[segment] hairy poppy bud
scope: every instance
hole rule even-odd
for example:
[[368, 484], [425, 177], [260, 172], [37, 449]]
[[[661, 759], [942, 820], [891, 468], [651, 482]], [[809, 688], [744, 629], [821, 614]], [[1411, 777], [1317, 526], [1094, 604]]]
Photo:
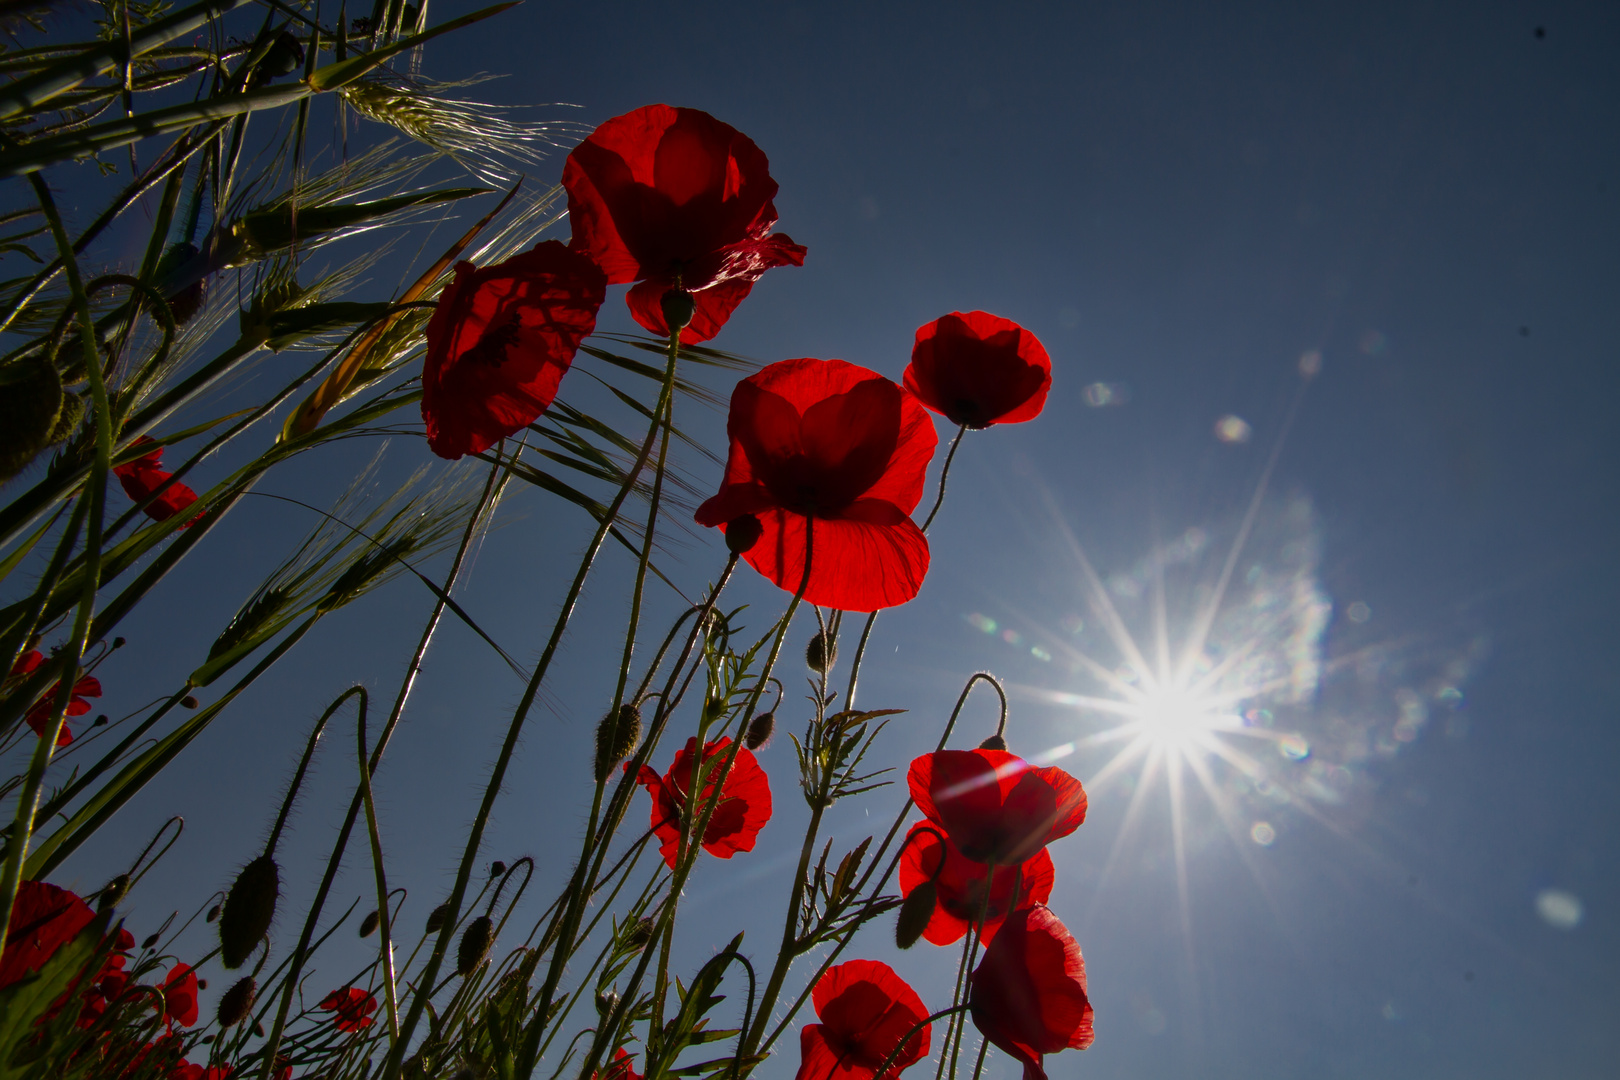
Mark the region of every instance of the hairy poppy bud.
[[265, 854], [250, 862], [240, 873], [226, 897], [219, 921], [222, 964], [228, 968], [240, 967], [267, 934], [274, 916], [279, 892], [279, 869], [271, 855]]
[[999, 734], [994, 734], [985, 739], [979, 746], [980, 749], [1002, 751], [1007, 751], [1008, 746], [1004, 737]]
[[158, 943], [161, 938], [161, 932], [155, 932], [142, 941], [141, 946], [142, 951], [152, 949]]
[[904, 899], [899, 910], [895, 932], [896, 945], [901, 949], [908, 949], [914, 945], [927, 927], [933, 916], [937, 900], [937, 886], [931, 881], [921, 884]]
[[756, 715], [750, 722], [745, 737], [745, 746], [751, 751], [757, 750], [764, 746], [770, 739], [774, 731], [774, 712], [767, 712]]
[[213, 923], [219, 918], [221, 911], [221, 906], [217, 904], [210, 907], [204, 918], [207, 923]]
[[830, 637], [824, 632], [819, 632], [811, 638], [806, 650], [806, 663], [811, 670], [824, 675], [835, 665], [837, 658], [837, 650], [836, 639]]
[[181, 700], [181, 704], [184, 708], [191, 709], [196, 709], [199, 704], [199, 700], [194, 695], [187, 695]]
[[246, 1019], [256, 998], [256, 980], [251, 977], [244, 977], [232, 985], [222, 997], [218, 1005], [217, 1016], [219, 1025], [223, 1030], [232, 1027]]
[[128, 874], [120, 874], [111, 880], [103, 889], [97, 899], [97, 910], [105, 910], [118, 904], [127, 892], [130, 885], [130, 878]]
[[625, 937], [626, 946], [633, 949], [640, 949], [651, 941], [655, 924], [651, 918], [641, 918], [629, 931]]
[[449, 902], [440, 904], [431, 911], [426, 921], [425, 932], [432, 933], [440, 931], [444, 926], [449, 914], [450, 908]]
[[684, 289], [671, 288], [665, 292], [661, 300], [661, 308], [666, 324], [672, 333], [686, 328], [691, 322], [696, 310], [696, 303], [692, 294]]
[[598, 726], [596, 737], [595, 779], [600, 783], [605, 781], [615, 767], [633, 752], [642, 735], [642, 720], [640, 710], [634, 704], [626, 703], [604, 717]]
[[110, 718], [107, 714], [98, 714], [92, 723], [92, 726], [104, 726], [108, 723]]
[[380, 922], [380, 911], [374, 910], [364, 917], [359, 927], [358, 933], [362, 939], [368, 937], [377, 930]]
[[487, 916], [479, 916], [470, 923], [463, 935], [458, 950], [457, 974], [463, 977], [471, 976], [483, 962], [493, 942], [494, 932], [492, 919]]
[[46, 445], [53, 445], [61, 442], [73, 435], [83, 420], [85, 412], [84, 400], [77, 394], [64, 392], [60, 412], [55, 423], [45, 439]]
[[490, 873], [492, 877], [498, 877], [504, 875], [507, 869], [506, 864], [502, 861], [497, 860], [491, 864]]
[[596, 1006], [599, 1016], [605, 1019], [617, 1008], [620, 998], [616, 991], [610, 989], [598, 993], [595, 1000]]
[[757, 517], [750, 514], [733, 519], [727, 523], [725, 533], [726, 546], [730, 552], [740, 556], [752, 549], [762, 536], [763, 527]]

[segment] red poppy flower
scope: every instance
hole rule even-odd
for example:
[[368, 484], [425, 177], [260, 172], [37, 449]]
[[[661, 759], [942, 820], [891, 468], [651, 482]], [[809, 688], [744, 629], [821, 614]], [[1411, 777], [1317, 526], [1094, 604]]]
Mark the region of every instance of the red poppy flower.
[[[90, 711], [91, 706], [87, 698], [101, 697], [103, 690], [97, 678], [87, 675], [81, 677], [75, 682], [65, 713], [66, 718], [80, 716]], [[38, 736], [43, 736], [53, 713], [59, 682], [52, 684], [25, 714], [25, 722]], [[58, 731], [56, 746], [64, 746], [71, 744], [73, 736], [65, 721]], [[37, 659], [25, 671], [31, 671], [39, 665]], [[13, 669], [13, 675], [18, 673], [17, 669], [22, 663], [22, 659]]]
[[[947, 838], [942, 842], [930, 822], [919, 822], [910, 829], [899, 866], [899, 882], [902, 895], [909, 896], [919, 885], [934, 879], [938, 896], [933, 915], [922, 935], [934, 945], [947, 945], [959, 940], [979, 917], [984, 904], [987, 878], [985, 864], [970, 860]], [[1043, 847], [1019, 866], [999, 865], [994, 868], [985, 925], [980, 936], [981, 943], [989, 944], [1009, 912], [1015, 887], [1019, 909], [1048, 901], [1056, 876], [1050, 855]]]
[[37, 650], [29, 650], [17, 658], [10, 671], [9, 677], [15, 678], [32, 673], [44, 659], [42, 653]]
[[1042, 411], [1051, 381], [1051, 359], [1035, 336], [1014, 322], [982, 311], [951, 313], [918, 329], [911, 362], [903, 375], [905, 386], [929, 408], [955, 423], [973, 428], [1032, 420]]
[[720, 492], [700, 506], [695, 517], [700, 524], [724, 528], [741, 518], [756, 517], [764, 530], [742, 557], [781, 588], [796, 592], [803, 578], [808, 521], [815, 520], [807, 602], [861, 613], [904, 603], [917, 594], [930, 563], [927, 540], [908, 515], [921, 499], [926, 470], [938, 440], [932, 424], [911, 394], [876, 373], [840, 360], [803, 359], [776, 362], [735, 386], [728, 415], [729, 456]]
[[[734, 853], [752, 851], [758, 834], [772, 815], [772, 798], [766, 773], [760, 768], [753, 753], [745, 747], [737, 751], [737, 757], [721, 789], [721, 798], [712, 813], [701, 844], [713, 856], [729, 859]], [[650, 824], [661, 842], [661, 854], [672, 869], [676, 864], [681, 818], [690, 789], [697, 743], [693, 736], [676, 756], [669, 770], [662, 778], [650, 767], [642, 766], [636, 781], [646, 787], [653, 800]], [[699, 810], [714, 794], [713, 776], [730, 752], [731, 739], [724, 736], [707, 744], [703, 752], [705, 782], [698, 806]]]
[[356, 1032], [372, 1025], [374, 1021], [370, 1015], [379, 1007], [374, 996], [362, 989], [353, 986], [340, 990], [334, 990], [318, 1003], [317, 1008], [336, 1012], [334, 1022], [339, 1031]]
[[[615, 1052], [613, 1061], [609, 1064], [605, 1072], [605, 1080], [643, 1080], [643, 1076], [635, 1071], [632, 1064], [634, 1058], [622, 1048], [618, 1048]], [[604, 1073], [600, 1071], [593, 1071], [592, 1080], [603, 1080]]]
[[672, 287], [691, 291], [697, 309], [680, 339], [690, 345], [712, 338], [766, 270], [782, 265], [802, 265], [806, 250], [784, 234], [769, 234], [778, 217], [772, 201], [777, 190], [765, 155], [746, 136], [702, 111], [654, 104], [605, 122], [569, 154], [562, 173], [573, 231], [571, 247], [592, 257], [613, 284], [640, 282], [626, 296], [633, 318], [651, 333], [666, 337], [669, 332], [662, 310], [662, 298]]
[[582, 340], [592, 333], [608, 282], [593, 262], [557, 241], [547, 241], [502, 263], [480, 268], [468, 262], [457, 263], [454, 279], [444, 291], [426, 329], [427, 353], [424, 363], [422, 409], [430, 448], [441, 457], [454, 458], [481, 451], [533, 422], [551, 404]]
[[[931, 1015], [915, 991], [886, 964], [869, 960], [855, 960], [830, 968], [816, 984], [811, 998], [820, 1023], [807, 1025], [801, 1031], [802, 1060], [796, 1080], [874, 1080], [888, 1057], [919, 1022]], [[929, 1053], [932, 1026], [927, 1024], [910, 1037], [883, 1078], [893, 1078]]]
[[21, 881], [12, 907], [4, 953], [0, 957], [0, 989], [16, 983], [31, 973], [38, 971], [57, 950], [75, 938], [95, 917], [93, 910], [76, 894], [43, 882]]
[[991, 1042], [1023, 1063], [1023, 1080], [1048, 1080], [1042, 1065], [1043, 1055], [1068, 1048], [1085, 1049], [1093, 1042], [1093, 1011], [1087, 995], [1084, 961], [1078, 943], [1051, 910], [1043, 905], [1016, 912], [1008, 918], [972, 977], [970, 993], [971, 1016], [976, 1027]]
[[195, 1024], [199, 1014], [197, 998], [198, 982], [194, 969], [180, 962], [172, 968], [161, 987], [166, 1021], [186, 1028]]
[[940, 751], [914, 759], [907, 774], [911, 794], [921, 813], [941, 828], [965, 857], [976, 862], [1010, 866], [1032, 858], [1039, 848], [1074, 831], [1085, 819], [1087, 800], [1081, 782], [1057, 767], [1038, 768], [1006, 751], [976, 749], [967, 751]]
[[[138, 503], [148, 498], [174, 474], [161, 468], [162, 447], [158, 446], [145, 456], [115, 467], [113, 471], [128, 497]], [[174, 482], [144, 508], [145, 514], [157, 521], [164, 521], [189, 507], [197, 498], [195, 491], [183, 483]], [[154, 440], [142, 435], [133, 445], [151, 444]], [[188, 522], [184, 527], [188, 527], [195, 522]]]

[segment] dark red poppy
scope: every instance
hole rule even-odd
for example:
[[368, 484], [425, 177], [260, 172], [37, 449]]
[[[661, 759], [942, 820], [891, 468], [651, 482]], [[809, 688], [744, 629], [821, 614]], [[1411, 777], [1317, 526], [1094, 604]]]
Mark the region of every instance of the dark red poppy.
[[0, 988], [14, 984], [29, 974], [38, 971], [55, 952], [76, 937], [95, 917], [94, 911], [76, 894], [43, 882], [21, 881], [12, 907], [4, 953], [0, 957]]
[[902, 895], [909, 896], [919, 885], [934, 879], [938, 896], [933, 915], [922, 936], [934, 945], [947, 945], [959, 940], [979, 917], [984, 905], [987, 879], [990, 883], [989, 907], [980, 940], [988, 945], [1009, 912], [1016, 887], [1018, 909], [1048, 901], [1056, 878], [1051, 857], [1043, 847], [1019, 866], [995, 866], [992, 879], [987, 877], [985, 864], [968, 859], [947, 839], [942, 842], [936, 834], [938, 828], [927, 822], [919, 822], [911, 828], [899, 865], [899, 882]]
[[[173, 475], [160, 467], [164, 447], [158, 446], [144, 456], [114, 467], [113, 471], [128, 497], [138, 503], [150, 497]], [[198, 499], [195, 491], [183, 483], [174, 482], [144, 508], [144, 512], [156, 521], [164, 521], [191, 506]], [[133, 445], [152, 444], [152, 439], [141, 435]], [[189, 527], [192, 521], [181, 527]]]
[[197, 998], [198, 992], [198, 981], [194, 969], [183, 963], [178, 963], [171, 969], [161, 988], [164, 1004], [165, 1021], [187, 1028], [196, 1023], [199, 1014]]
[[1086, 1049], [1093, 1042], [1093, 1011], [1088, 998], [1084, 963], [1079, 945], [1059, 919], [1044, 904], [1017, 912], [1008, 918], [971, 978], [970, 1001], [973, 1023], [988, 1040], [1023, 1063], [1023, 1080], [1048, 1080], [1042, 1065], [1043, 1055], [1069, 1048]]
[[32, 673], [43, 661], [43, 654], [37, 650], [30, 650], [23, 653], [14, 663], [8, 677], [18, 677]]
[[[702, 842], [703, 849], [720, 858], [730, 858], [734, 853], [752, 851], [758, 834], [772, 816], [772, 798], [766, 773], [760, 768], [753, 753], [745, 747], [737, 751], [737, 757], [721, 789], [721, 796], [711, 815]], [[693, 736], [676, 756], [668, 772], [662, 777], [644, 764], [637, 776], [637, 782], [646, 787], [653, 800], [650, 824], [661, 842], [660, 852], [671, 869], [676, 865], [680, 829], [679, 824], [690, 791], [697, 741]], [[724, 736], [704, 746], [704, 787], [697, 806], [699, 811], [714, 794], [713, 776], [723, 764], [732, 741]]]
[[797, 591], [803, 578], [808, 521], [815, 520], [807, 603], [863, 613], [907, 602], [919, 591], [930, 562], [927, 540], [908, 515], [921, 499], [926, 470], [937, 443], [934, 427], [913, 397], [875, 372], [840, 360], [803, 359], [781, 361], [736, 384], [728, 415], [729, 457], [720, 491], [698, 508], [696, 521], [725, 529], [736, 520], [757, 517], [763, 533], [742, 555], [752, 566], [784, 590]]
[[[97, 677], [82, 676], [75, 682], [65, 713], [66, 717], [82, 716], [92, 708], [87, 698], [101, 697], [103, 690]], [[43, 736], [53, 713], [59, 682], [52, 684], [30, 708], [25, 715], [25, 722], [38, 736]], [[40, 661], [40, 653], [34, 652], [23, 656], [13, 668], [13, 675], [24, 674], [35, 669]], [[58, 732], [56, 746], [70, 745], [74, 737], [64, 721]], [[24, 666], [31, 656], [33, 661]]]
[[981, 311], [951, 313], [918, 329], [911, 362], [904, 373], [904, 384], [924, 405], [955, 423], [974, 428], [1032, 420], [1042, 411], [1051, 381], [1051, 359], [1035, 336], [1015, 322]]
[[613, 1061], [608, 1065], [605, 1071], [593, 1071], [592, 1080], [618, 1080], [643, 1080], [643, 1075], [635, 1071], [632, 1064], [634, 1058], [622, 1048], [618, 1048], [615, 1052]]
[[334, 1022], [339, 1031], [356, 1032], [372, 1025], [374, 1021], [370, 1014], [376, 1011], [378, 1004], [374, 996], [362, 989], [353, 986], [331, 992], [317, 1004], [317, 1008], [336, 1012]]
[[965, 857], [976, 862], [1010, 866], [1028, 860], [1043, 846], [1074, 831], [1085, 819], [1087, 800], [1081, 782], [1057, 767], [1039, 768], [1006, 751], [976, 749], [965, 751], [940, 751], [914, 759], [907, 774], [911, 794], [920, 811], [945, 833]]
[[765, 156], [749, 138], [703, 111], [659, 105], [644, 107], [605, 122], [569, 154], [562, 173], [573, 231], [571, 247], [592, 257], [613, 284], [639, 282], [626, 296], [633, 318], [651, 333], [668, 336], [661, 300], [668, 290], [680, 287], [692, 293], [697, 310], [680, 339], [690, 345], [713, 338], [766, 269], [786, 265], [802, 265], [806, 251], [784, 234], [769, 233], [778, 218], [772, 201], [777, 190]]
[[426, 329], [427, 353], [424, 363], [422, 409], [430, 448], [441, 457], [452, 458], [479, 452], [532, 423], [551, 404], [582, 340], [593, 332], [608, 281], [593, 262], [557, 241], [547, 241], [502, 263], [480, 268], [468, 262], [457, 263], [454, 279], [444, 291]]
[[[812, 994], [814, 1009], [822, 1023], [807, 1025], [801, 1031], [801, 1063], [796, 1080], [874, 1080], [887, 1059], [915, 1027], [930, 1015], [917, 993], [886, 964], [869, 960], [854, 960], [828, 969], [817, 983]], [[910, 1037], [882, 1078], [893, 1078], [929, 1053], [932, 1026], [927, 1024]]]

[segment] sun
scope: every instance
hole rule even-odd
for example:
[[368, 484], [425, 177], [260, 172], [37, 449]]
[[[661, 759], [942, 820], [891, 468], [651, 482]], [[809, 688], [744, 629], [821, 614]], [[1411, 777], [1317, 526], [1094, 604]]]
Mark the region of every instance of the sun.
[[1128, 725], [1136, 729], [1137, 734], [1158, 749], [1185, 753], [1197, 750], [1210, 750], [1208, 744], [1213, 733], [1230, 726], [1230, 719], [1220, 714], [1217, 700], [1190, 689], [1174, 685], [1151, 687], [1144, 692], [1141, 699], [1127, 708]]

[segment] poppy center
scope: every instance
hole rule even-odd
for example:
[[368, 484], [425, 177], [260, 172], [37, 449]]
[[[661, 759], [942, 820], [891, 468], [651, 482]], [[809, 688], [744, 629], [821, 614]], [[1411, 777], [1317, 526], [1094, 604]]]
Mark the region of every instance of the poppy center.
[[505, 315], [486, 329], [475, 344], [463, 354], [462, 361], [497, 368], [507, 360], [509, 347], [517, 343], [522, 328], [517, 314], [513, 312]]

